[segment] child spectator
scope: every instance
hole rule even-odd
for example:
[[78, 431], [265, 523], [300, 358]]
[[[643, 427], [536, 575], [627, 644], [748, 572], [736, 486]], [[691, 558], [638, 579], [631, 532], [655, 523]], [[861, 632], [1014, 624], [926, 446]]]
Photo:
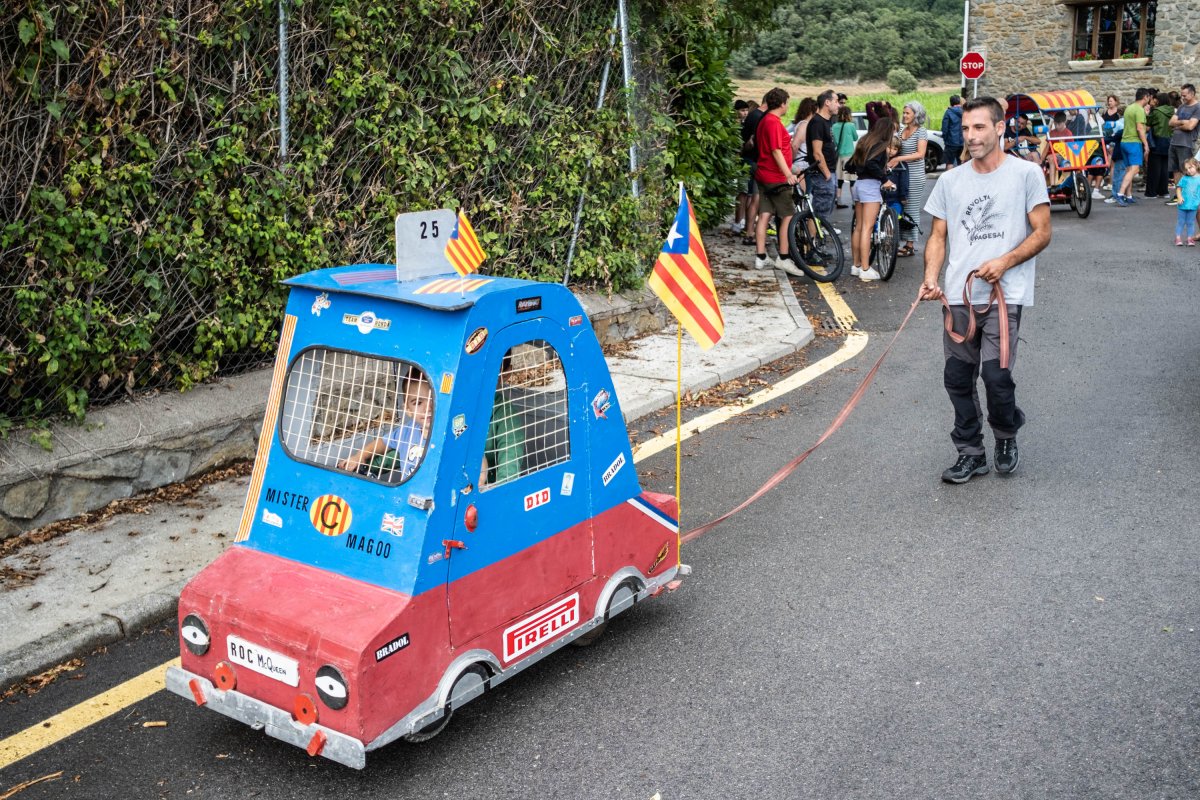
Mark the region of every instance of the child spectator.
[[384, 479], [390, 483], [401, 482], [410, 476], [422, 460], [433, 413], [433, 394], [430, 384], [418, 370], [411, 368], [402, 383], [402, 407], [405, 418], [386, 434], [374, 440], [357, 453], [339, 462], [337, 468]]
[[1192, 247], [1196, 246], [1195, 230], [1197, 213], [1200, 208], [1200, 163], [1192, 157], [1184, 162], [1184, 175], [1179, 181], [1176, 189], [1178, 202], [1175, 244], [1183, 247], [1185, 234], [1187, 246]]

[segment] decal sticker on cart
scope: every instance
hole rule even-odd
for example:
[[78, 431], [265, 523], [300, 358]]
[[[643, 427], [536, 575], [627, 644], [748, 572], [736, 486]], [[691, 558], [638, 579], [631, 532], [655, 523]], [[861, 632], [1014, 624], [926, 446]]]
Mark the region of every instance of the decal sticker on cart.
[[490, 283], [493, 279], [481, 278], [474, 279], [456, 278], [444, 278], [432, 281], [414, 290], [413, 294], [436, 294], [467, 293], [475, 291]]
[[398, 537], [403, 536], [404, 524], [405, 520], [402, 516], [384, 512], [380, 528], [381, 532], [393, 535]]
[[453, 374], [449, 372], [444, 372], [441, 377], [440, 386], [440, 393], [445, 394], [450, 394], [452, 390], [454, 378]]
[[619, 453], [617, 457], [604, 472], [602, 476], [602, 482], [605, 487], [611, 482], [618, 472], [622, 469], [626, 462], [624, 453]]
[[264, 524], [279, 528], [283, 528], [283, 521], [281, 516], [272, 512], [267, 509], [263, 509], [262, 520]]
[[304, 512], [308, 512], [309, 508], [310, 498], [306, 495], [286, 490], [282, 490], [268, 486], [266, 487], [265, 498], [266, 502], [282, 506], [285, 508], [292, 508]]
[[601, 389], [596, 395], [592, 402], [592, 409], [597, 419], [606, 419], [606, 412], [611, 406], [611, 399], [608, 391]]
[[320, 317], [322, 310], [331, 308], [332, 305], [327, 292], [322, 292], [315, 298], [311, 308], [311, 312], [313, 316]]
[[524, 510], [527, 512], [538, 507], [549, 503], [551, 499], [551, 493], [549, 487], [527, 495], [524, 499]]
[[669, 541], [664, 543], [658, 552], [654, 560], [650, 565], [646, 572], [647, 576], [651, 575], [663, 562], [666, 558], [669, 552]]
[[504, 660], [508, 662], [521, 655], [530, 651], [568, 631], [579, 623], [580, 594], [576, 593], [568, 597], [504, 630], [503, 641]]
[[391, 324], [390, 320], [378, 318], [373, 311], [364, 311], [359, 314], [345, 314], [343, 317], [343, 324], [351, 325], [357, 327], [360, 333], [367, 334], [374, 330], [379, 330], [386, 331], [390, 329]]
[[581, 326], [584, 319], [582, 315], [577, 315], [569, 317], [569, 326], [572, 327]]
[[679, 529], [677, 520], [670, 517], [651, 504], [639, 497], [628, 499], [629, 504], [667, 529], [674, 533], [678, 533]]
[[453, 434], [456, 439], [466, 432], [468, 428], [464, 414], [457, 414], [452, 420], [452, 430]]
[[465, 343], [465, 352], [469, 355], [473, 354], [479, 351], [487, 340], [488, 335], [488, 331], [486, 327], [481, 327], [473, 331], [467, 339]]
[[387, 643], [376, 649], [375, 654], [375, 659], [377, 663], [404, 649], [410, 645], [410, 638], [409, 633], [404, 633]]
[[575, 476], [574, 473], [566, 472], [563, 476], [560, 492], [563, 496], [571, 496], [573, 489], [573, 485]]
[[523, 298], [516, 299], [515, 313], [524, 313], [541, 310], [542, 306], [542, 299], [540, 295], [535, 297]]
[[312, 505], [310, 520], [317, 531], [326, 536], [337, 536], [343, 534], [350, 526], [352, 519], [352, 510], [347, 501], [337, 495], [329, 494], [317, 498]]
[[352, 534], [347, 534], [345, 548], [383, 559], [389, 559], [392, 547], [390, 542], [379, 540], [365, 536]]
[[226, 641], [229, 659], [235, 663], [290, 686], [297, 687], [299, 682], [299, 669], [297, 660], [266, 648], [231, 634]]

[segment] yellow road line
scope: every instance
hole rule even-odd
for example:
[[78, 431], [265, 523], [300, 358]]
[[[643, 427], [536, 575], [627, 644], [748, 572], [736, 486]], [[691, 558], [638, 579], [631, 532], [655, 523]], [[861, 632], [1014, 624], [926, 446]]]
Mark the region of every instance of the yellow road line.
[[164, 674], [167, 667], [179, 665], [180, 659], [176, 658], [151, 669], [104, 692], [0, 741], [0, 770], [22, 759], [77, 733], [95, 723], [149, 697], [164, 688]]
[[821, 292], [833, 315], [834, 319], [842, 330], [851, 331], [854, 324], [858, 321], [856, 316], [842, 297], [830, 283], [819, 282], [815, 284]]
[[[164, 689], [164, 673], [168, 667], [181, 664], [177, 657], [9, 737], [0, 741], [0, 770], [12, 764], [69, 737], [90, 726]], [[868, 335], [860, 332], [850, 332], [846, 340], [836, 352], [771, 386], [749, 396], [743, 404], [721, 408], [692, 420], [681, 434], [683, 440], [797, 389], [857, 355], [867, 346]], [[840, 295], [826, 284], [818, 283], [823, 295], [838, 321], [849, 320], [846, 329], [857, 319]], [[634, 462], [640, 461], [668, 448], [675, 442], [674, 430], [640, 444], [634, 451]]]

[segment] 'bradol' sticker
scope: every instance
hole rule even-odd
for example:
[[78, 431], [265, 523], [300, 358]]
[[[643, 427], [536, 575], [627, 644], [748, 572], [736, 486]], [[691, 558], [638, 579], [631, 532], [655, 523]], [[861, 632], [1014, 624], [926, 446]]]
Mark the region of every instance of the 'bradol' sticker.
[[624, 453], [620, 453], [617, 457], [604, 472], [602, 476], [602, 482], [605, 487], [610, 483], [618, 472], [622, 469], [626, 462]]

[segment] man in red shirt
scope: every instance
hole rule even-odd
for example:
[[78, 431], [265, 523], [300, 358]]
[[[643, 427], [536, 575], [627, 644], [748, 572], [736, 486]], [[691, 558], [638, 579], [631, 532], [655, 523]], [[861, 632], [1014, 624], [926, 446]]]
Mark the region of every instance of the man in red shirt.
[[754, 266], [756, 270], [768, 267], [766, 248], [767, 227], [772, 217], [777, 217], [778, 247], [779, 256], [775, 263], [775, 267], [795, 275], [803, 275], [788, 257], [787, 227], [796, 210], [791, 189], [797, 180], [790, 167], [792, 161], [791, 138], [780, 119], [786, 111], [789, 97], [786, 91], [777, 87], [767, 92], [763, 101], [768, 111], [759, 124], [756, 133], [758, 156], [756, 164], [756, 178], [759, 188], [760, 202], [756, 230], [757, 251]]

